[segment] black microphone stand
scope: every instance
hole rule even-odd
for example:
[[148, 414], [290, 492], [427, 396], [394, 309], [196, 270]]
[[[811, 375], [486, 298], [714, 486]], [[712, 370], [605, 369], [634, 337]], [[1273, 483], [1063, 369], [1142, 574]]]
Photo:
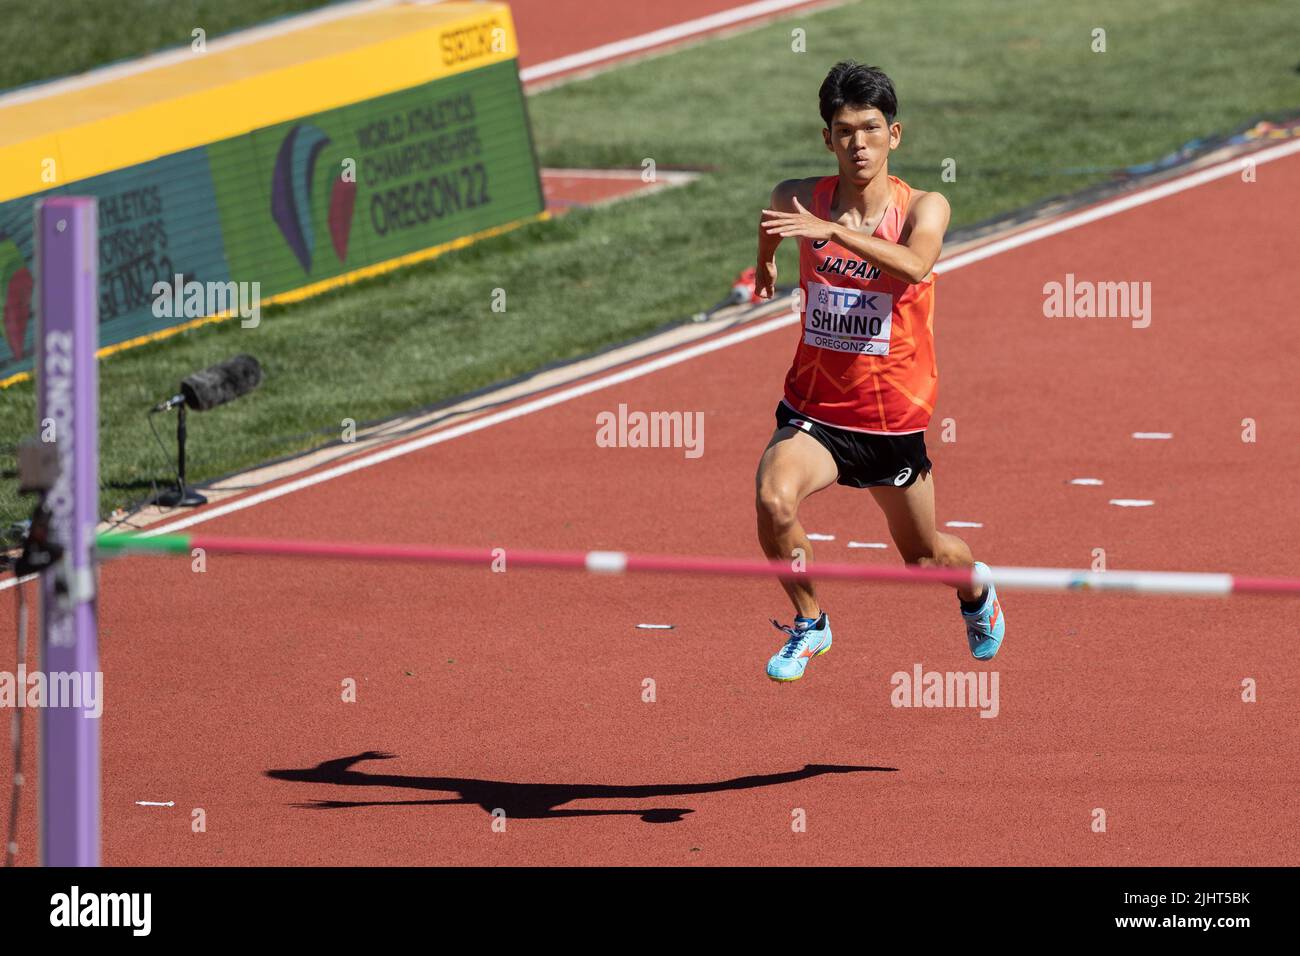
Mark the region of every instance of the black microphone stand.
[[186, 404], [182, 403], [177, 406], [178, 479], [176, 487], [160, 493], [156, 499], [156, 504], [167, 507], [194, 507], [208, 503], [208, 499], [200, 493], [186, 487], [186, 460], [185, 453], [187, 433], [186, 422]]

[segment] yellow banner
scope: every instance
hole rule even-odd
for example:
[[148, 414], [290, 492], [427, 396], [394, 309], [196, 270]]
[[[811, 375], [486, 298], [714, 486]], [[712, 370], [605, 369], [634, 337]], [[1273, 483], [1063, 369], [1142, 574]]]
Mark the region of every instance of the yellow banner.
[[433, 5], [403, 4], [295, 27], [292, 21], [210, 41], [210, 51], [177, 51], [0, 96], [0, 202], [219, 141], [298, 117], [358, 102], [469, 70], [518, 57], [517, 42], [507, 3], [453, 2]]

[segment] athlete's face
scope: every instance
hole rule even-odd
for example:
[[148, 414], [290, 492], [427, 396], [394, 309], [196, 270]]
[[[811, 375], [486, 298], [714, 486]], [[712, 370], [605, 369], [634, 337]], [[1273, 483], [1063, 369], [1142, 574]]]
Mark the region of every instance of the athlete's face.
[[896, 120], [892, 125], [878, 108], [858, 108], [846, 106], [835, 112], [830, 130], [822, 129], [827, 148], [835, 153], [841, 174], [863, 184], [872, 180], [884, 167], [890, 151], [898, 146], [901, 138], [901, 126]]

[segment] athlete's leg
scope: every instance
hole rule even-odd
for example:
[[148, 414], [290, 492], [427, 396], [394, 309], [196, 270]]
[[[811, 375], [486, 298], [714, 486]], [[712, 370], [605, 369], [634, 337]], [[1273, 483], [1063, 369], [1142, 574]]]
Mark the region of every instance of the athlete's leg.
[[[756, 501], [758, 536], [764, 552], [769, 558], [790, 561], [798, 548], [808, 562], [812, 560], [812, 546], [798, 518], [798, 507], [807, 496], [835, 482], [838, 477], [838, 469], [829, 451], [816, 440], [800, 429], [787, 426], [775, 431], [759, 463], [756, 478]], [[811, 579], [803, 577], [796, 580], [781, 580], [799, 616], [816, 618], [821, 614]]]
[[[965, 569], [972, 568], [974, 561], [971, 551], [963, 539], [938, 531], [935, 522], [933, 475], [927, 470], [908, 487], [872, 486], [870, 491], [886, 517], [892, 537], [904, 561], [909, 564]], [[958, 597], [965, 602], [976, 602], [984, 596], [982, 585], [977, 592], [965, 587], [958, 587]]]

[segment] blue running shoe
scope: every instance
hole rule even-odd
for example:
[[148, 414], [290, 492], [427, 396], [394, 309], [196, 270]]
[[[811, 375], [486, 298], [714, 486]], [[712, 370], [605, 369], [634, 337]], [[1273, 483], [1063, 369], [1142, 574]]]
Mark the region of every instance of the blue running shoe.
[[[991, 660], [998, 651], [1005, 635], [1005, 620], [994, 586], [991, 582], [985, 585], [985, 593], [982, 605], [978, 611], [972, 612], [961, 611], [966, 629], [969, 647], [974, 658], [980, 660]], [[986, 573], [990, 570], [984, 562], [975, 562], [974, 569]]]
[[816, 622], [809, 624], [783, 625], [773, 619], [773, 625], [787, 635], [787, 641], [782, 649], [769, 660], [766, 673], [772, 680], [784, 682], [795, 681], [802, 677], [808, 661], [813, 657], [826, 653], [832, 645], [832, 635], [827, 615], [823, 612]]

